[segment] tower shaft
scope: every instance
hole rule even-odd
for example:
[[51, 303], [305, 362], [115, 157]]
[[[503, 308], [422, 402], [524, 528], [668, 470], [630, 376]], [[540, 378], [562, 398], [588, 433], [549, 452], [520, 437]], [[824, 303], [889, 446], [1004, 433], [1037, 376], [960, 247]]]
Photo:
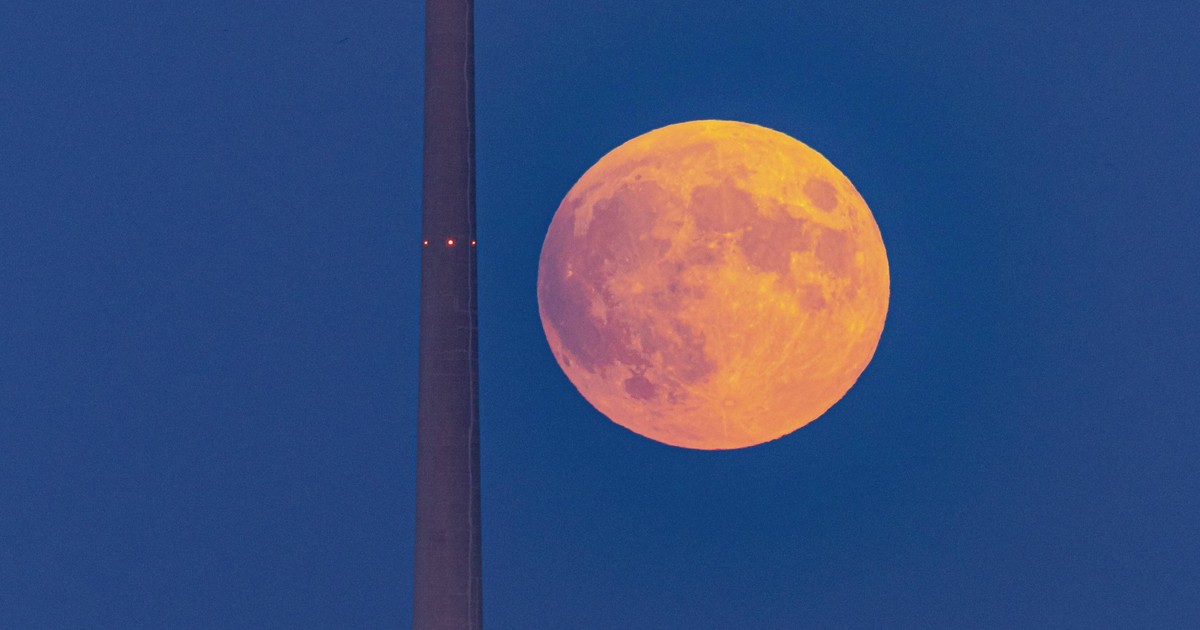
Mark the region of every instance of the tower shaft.
[[478, 386], [475, 226], [473, 9], [473, 0], [426, 0], [426, 43], [423, 175], [416, 529], [413, 620], [415, 630], [476, 630], [482, 627]]

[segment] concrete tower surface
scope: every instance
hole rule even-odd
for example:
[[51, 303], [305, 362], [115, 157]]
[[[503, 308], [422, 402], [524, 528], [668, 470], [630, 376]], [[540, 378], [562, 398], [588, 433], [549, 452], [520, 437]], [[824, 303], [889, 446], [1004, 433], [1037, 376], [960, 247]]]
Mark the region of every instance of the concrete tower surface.
[[475, 220], [473, 9], [473, 0], [426, 0], [425, 126], [424, 131], [418, 431], [414, 605], [413, 619], [415, 630], [475, 630], [482, 627], [479, 442]]

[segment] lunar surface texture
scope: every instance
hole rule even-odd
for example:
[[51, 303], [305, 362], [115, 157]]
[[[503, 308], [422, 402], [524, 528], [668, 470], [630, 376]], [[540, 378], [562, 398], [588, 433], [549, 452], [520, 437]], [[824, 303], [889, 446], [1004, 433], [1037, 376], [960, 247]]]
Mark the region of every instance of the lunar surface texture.
[[788, 434], [819, 417], [846, 394], [872, 359], [883, 329], [889, 301], [889, 265], [880, 232], [870, 210], [851, 182], [821, 154], [787, 135], [748, 123], [708, 120], [670, 125], [634, 138], [602, 157], [569, 191], [553, 217], [541, 251], [537, 289], [540, 316], [550, 348], [565, 375], [596, 409], [626, 429], [667, 444], [694, 449], [734, 449], [760, 444]]

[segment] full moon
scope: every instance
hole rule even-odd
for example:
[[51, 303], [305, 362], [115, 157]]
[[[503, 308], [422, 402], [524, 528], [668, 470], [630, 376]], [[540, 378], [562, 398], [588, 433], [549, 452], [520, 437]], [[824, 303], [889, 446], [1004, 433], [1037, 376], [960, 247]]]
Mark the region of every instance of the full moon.
[[708, 120], [675, 124], [643, 134], [614, 149], [587, 170], [562, 201], [551, 222], [541, 251], [537, 288], [540, 317], [550, 347], [561, 369], [586, 400], [615, 423], [646, 437], [674, 446], [710, 450], [748, 447], [779, 438], [820, 417], [848, 392], [871, 360], [883, 330], [889, 299], [889, 265], [880, 232], [869, 208], [849, 180], [817, 151], [782, 133], [748, 123]]

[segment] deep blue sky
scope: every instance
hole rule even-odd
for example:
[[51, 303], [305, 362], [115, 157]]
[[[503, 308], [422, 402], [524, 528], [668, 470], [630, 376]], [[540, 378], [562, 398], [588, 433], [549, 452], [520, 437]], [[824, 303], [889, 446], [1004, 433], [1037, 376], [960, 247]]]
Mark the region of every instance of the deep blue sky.
[[[1200, 115], [1200, 10], [1190, 3], [856, 3], [531, 0], [477, 6], [478, 180], [485, 623], [498, 629], [1188, 627], [1200, 620]], [[423, 14], [419, 1], [8, 2], [0, 3], [0, 628], [404, 628], [410, 623], [415, 433]], [[891, 313], [875, 359], [848, 397], [812, 426], [765, 446], [720, 454], [663, 447], [609, 423], [577, 395], [548, 352], [537, 315], [534, 279], [541, 241], [558, 202], [583, 171], [621, 141], [665, 124], [700, 118], [737, 119], [776, 128], [819, 149], [851, 178], [874, 211], [890, 255]]]

